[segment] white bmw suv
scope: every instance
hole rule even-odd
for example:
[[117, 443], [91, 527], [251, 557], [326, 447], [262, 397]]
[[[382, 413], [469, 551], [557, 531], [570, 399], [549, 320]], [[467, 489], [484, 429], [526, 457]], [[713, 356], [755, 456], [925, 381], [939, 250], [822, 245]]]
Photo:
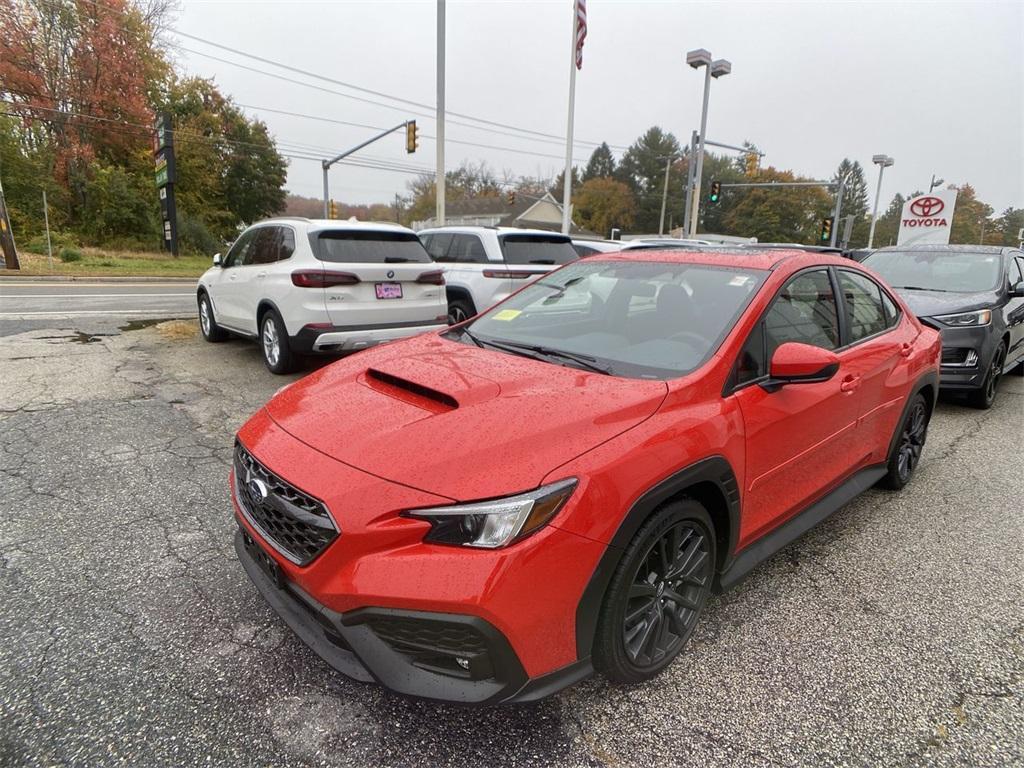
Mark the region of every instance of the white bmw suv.
[[531, 280], [578, 258], [570, 238], [563, 234], [540, 230], [475, 226], [446, 226], [419, 231], [419, 236], [431, 257], [443, 266], [448, 300], [448, 318], [450, 323], [458, 323], [499, 302]]
[[397, 225], [348, 221], [277, 218], [255, 224], [241, 234], [224, 257], [214, 256], [214, 266], [201, 276], [196, 290], [201, 331], [207, 342], [222, 342], [230, 333], [259, 340], [267, 367], [276, 374], [292, 371], [302, 354], [352, 351], [446, 326], [447, 314], [444, 274], [432, 261], [413, 231]]

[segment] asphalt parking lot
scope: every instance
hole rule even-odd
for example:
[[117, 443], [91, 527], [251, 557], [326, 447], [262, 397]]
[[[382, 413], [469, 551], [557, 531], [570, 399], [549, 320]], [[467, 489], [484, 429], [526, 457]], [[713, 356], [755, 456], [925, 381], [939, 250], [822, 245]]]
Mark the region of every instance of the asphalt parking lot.
[[250, 585], [231, 548], [233, 522], [227, 484], [233, 433], [287, 379], [271, 376], [250, 343], [205, 344], [182, 324], [122, 330], [111, 320], [100, 333], [70, 318], [0, 332], [0, 765], [78, 765], [603, 766], [1004, 766], [1024, 764], [1024, 520], [1022, 516], [1024, 377], [1004, 377], [996, 407], [984, 413], [944, 400], [935, 415], [920, 472], [903, 494], [870, 491], [758, 569], [734, 591], [712, 600], [688, 650], [664, 675], [646, 686], [617, 688], [597, 677], [538, 704], [478, 711], [405, 699], [334, 673], [286, 630]]

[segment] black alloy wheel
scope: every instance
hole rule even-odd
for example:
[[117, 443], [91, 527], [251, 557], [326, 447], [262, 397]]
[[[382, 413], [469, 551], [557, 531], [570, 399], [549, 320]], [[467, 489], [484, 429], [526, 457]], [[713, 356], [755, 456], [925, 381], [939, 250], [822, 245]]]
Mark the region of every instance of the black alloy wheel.
[[624, 554], [609, 586], [598, 627], [595, 646], [595, 663], [610, 679], [621, 682], [637, 682], [652, 678], [666, 667], [679, 654], [693, 633], [711, 588], [715, 558], [715, 544], [710, 519], [702, 506], [692, 499], [684, 499], [665, 506], [640, 529]]
[[923, 395], [917, 394], [912, 401], [901, 425], [894, 448], [887, 465], [887, 473], [881, 481], [883, 486], [893, 490], [899, 490], [909, 483], [920, 461], [927, 435], [927, 431], [930, 417], [929, 410]]
[[968, 396], [968, 401], [973, 407], [984, 410], [991, 408], [994, 402], [1006, 354], [1006, 345], [1001, 343], [994, 354], [982, 385], [980, 389], [971, 392]]

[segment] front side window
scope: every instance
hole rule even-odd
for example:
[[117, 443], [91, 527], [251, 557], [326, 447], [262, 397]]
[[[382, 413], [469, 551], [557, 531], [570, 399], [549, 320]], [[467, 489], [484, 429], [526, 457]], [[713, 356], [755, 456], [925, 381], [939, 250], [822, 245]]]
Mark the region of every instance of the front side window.
[[459, 329], [449, 332], [452, 339], [559, 364], [590, 369], [622, 377], [665, 379], [681, 376], [701, 366], [715, 351], [762, 284], [767, 273], [761, 270], [685, 263], [584, 260], [543, 276], [465, 326], [468, 334]]
[[250, 263], [252, 245], [260, 230], [256, 229], [246, 231], [235, 241], [224, 260], [224, 268], [241, 266]]
[[880, 287], [875, 282], [864, 276], [845, 270], [839, 270], [839, 283], [844, 299], [845, 318], [850, 337], [848, 341], [852, 343], [884, 331], [888, 325]]
[[576, 260], [578, 256], [569, 239], [558, 235], [528, 234], [506, 234], [500, 236], [501, 247], [505, 263], [509, 265], [556, 265], [567, 264]]
[[903, 289], [963, 293], [989, 292], [997, 289], [1002, 271], [1000, 254], [994, 253], [935, 250], [910, 250], [906, 251], [875, 251], [862, 262], [882, 276], [889, 285], [898, 290]]
[[363, 264], [405, 263], [410, 262], [429, 263], [431, 259], [418, 237], [412, 232], [399, 232], [363, 230], [340, 230], [320, 230], [310, 234], [310, 243], [314, 253], [319, 260], [332, 263]]

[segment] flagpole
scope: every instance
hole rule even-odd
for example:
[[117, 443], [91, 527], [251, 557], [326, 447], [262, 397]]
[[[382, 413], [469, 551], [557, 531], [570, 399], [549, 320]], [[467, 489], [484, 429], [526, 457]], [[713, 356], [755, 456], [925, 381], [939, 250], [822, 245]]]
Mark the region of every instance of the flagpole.
[[563, 211], [562, 230], [563, 234], [570, 234], [571, 224], [571, 200], [574, 118], [577, 42], [579, 15], [577, 4], [579, 0], [574, 0], [573, 7], [573, 19], [570, 52], [570, 69], [565, 168], [563, 180]]
[[435, 180], [436, 212], [435, 217], [437, 226], [445, 225], [446, 180], [445, 161], [445, 49], [446, 17], [445, 0], [438, 0], [437, 5], [436, 80], [437, 97], [436, 102], [436, 161]]

